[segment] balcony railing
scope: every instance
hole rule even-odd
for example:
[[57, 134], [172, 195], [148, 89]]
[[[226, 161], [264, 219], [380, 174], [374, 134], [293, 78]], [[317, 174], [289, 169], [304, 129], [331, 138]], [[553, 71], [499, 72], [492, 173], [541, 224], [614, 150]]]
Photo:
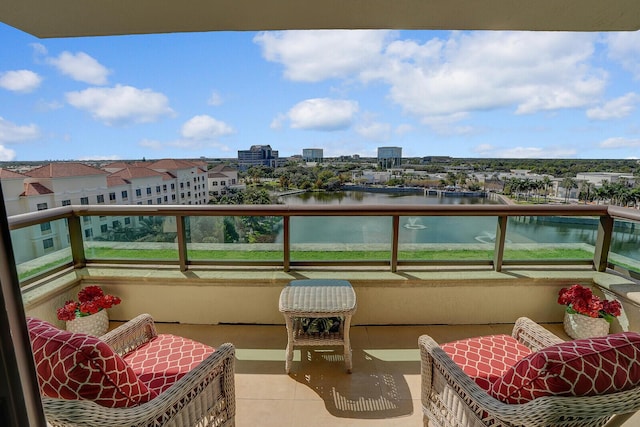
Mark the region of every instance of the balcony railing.
[[183, 271], [196, 267], [232, 266], [236, 267], [271, 266], [287, 271], [304, 266], [357, 266], [382, 267], [394, 272], [405, 267], [442, 266], [485, 266], [499, 272], [506, 265], [592, 265], [597, 272], [613, 267], [636, 278], [640, 272], [640, 256], [635, 249], [640, 241], [640, 211], [610, 206], [572, 205], [418, 205], [334, 206], [244, 205], [240, 206], [128, 205], [73, 205], [9, 217], [9, 222], [17, 265], [22, 284], [27, 284], [57, 270], [99, 264], [174, 265]]

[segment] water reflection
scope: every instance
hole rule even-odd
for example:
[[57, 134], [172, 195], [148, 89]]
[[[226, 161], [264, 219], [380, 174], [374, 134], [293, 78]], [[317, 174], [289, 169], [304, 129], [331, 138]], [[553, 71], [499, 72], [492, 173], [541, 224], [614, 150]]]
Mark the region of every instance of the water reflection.
[[[392, 238], [391, 217], [294, 217], [291, 221], [291, 243], [390, 243]], [[430, 217], [400, 217], [399, 243], [480, 243], [494, 245], [497, 226], [497, 217], [462, 217], [458, 216]], [[584, 244], [596, 246], [598, 219], [589, 217], [572, 218], [566, 217], [510, 217], [507, 228], [507, 244]], [[283, 197], [282, 201], [287, 204], [341, 205], [376, 204], [411, 205], [462, 204], [497, 204], [485, 198], [424, 196], [420, 194], [394, 194], [347, 191], [331, 193], [307, 193]], [[611, 252], [635, 259], [639, 257], [640, 229], [634, 222], [616, 221], [611, 246]], [[282, 232], [276, 240], [282, 242]]]

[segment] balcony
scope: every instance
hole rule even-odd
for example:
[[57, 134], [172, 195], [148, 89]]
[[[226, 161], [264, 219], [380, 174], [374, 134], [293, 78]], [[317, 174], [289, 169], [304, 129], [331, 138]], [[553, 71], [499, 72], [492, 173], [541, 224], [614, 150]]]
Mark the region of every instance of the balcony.
[[[426, 333], [443, 342], [470, 336], [509, 332], [516, 317], [527, 315], [566, 339], [561, 324], [564, 309], [555, 302], [559, 288], [575, 283], [590, 285], [623, 304], [624, 314], [612, 326], [612, 331], [640, 330], [639, 253], [624, 251], [625, 244], [637, 245], [640, 211], [603, 206], [451, 206], [376, 206], [316, 208], [280, 206], [66, 206], [9, 218], [26, 314], [62, 325], [55, 317], [55, 308], [74, 296], [82, 285], [95, 284], [122, 298], [124, 303], [109, 310], [114, 324], [148, 311], [160, 323], [159, 331], [183, 335], [214, 346], [227, 341], [237, 345], [237, 425], [345, 425], [421, 425], [418, 336]], [[352, 324], [353, 375], [345, 374], [341, 349], [296, 350], [291, 374], [284, 373], [286, 334], [282, 315], [277, 311], [280, 289], [292, 279], [325, 278], [350, 280], [356, 291], [359, 305]], [[522, 241], [529, 227], [542, 236], [550, 223], [567, 225], [571, 236], [562, 243]], [[318, 221], [360, 230], [361, 239], [356, 241], [345, 233], [331, 234], [317, 227]], [[56, 250], [40, 253], [41, 227], [50, 222]], [[110, 233], [105, 238], [86, 232], [85, 217], [93, 218], [91, 225], [109, 224]], [[467, 238], [449, 239], [437, 233], [448, 225], [458, 227]], [[250, 233], [266, 223], [272, 228], [269, 239]], [[129, 228], [146, 228], [149, 233], [133, 242]], [[426, 230], [433, 235], [419, 241], [412, 233]], [[231, 238], [230, 223], [236, 224], [237, 238]], [[32, 252], [25, 251], [25, 242], [31, 242]]]

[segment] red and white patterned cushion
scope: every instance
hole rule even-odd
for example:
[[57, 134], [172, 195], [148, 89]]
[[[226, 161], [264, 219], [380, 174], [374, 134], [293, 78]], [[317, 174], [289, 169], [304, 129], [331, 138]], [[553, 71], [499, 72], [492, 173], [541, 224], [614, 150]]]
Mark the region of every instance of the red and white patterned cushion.
[[152, 390], [160, 394], [187, 373], [196, 367], [211, 354], [216, 350], [204, 344], [182, 337], [162, 333], [130, 354], [125, 355], [124, 359], [141, 381]]
[[493, 383], [522, 358], [530, 354], [531, 350], [509, 335], [492, 335], [494, 336], [475, 337], [444, 344], [440, 346], [462, 370], [482, 388], [488, 391]]
[[492, 385], [490, 392], [492, 396], [506, 403], [524, 403], [542, 396], [584, 396], [604, 394], [627, 390], [640, 384], [640, 333], [626, 332], [600, 337], [570, 341], [545, 348], [526, 357], [516, 364], [501, 378]]
[[153, 399], [157, 394], [140, 381], [119, 355], [115, 353], [107, 344], [95, 337], [84, 334], [64, 331], [47, 322], [33, 318], [26, 318], [34, 356], [41, 394], [49, 397], [73, 400], [87, 399], [106, 407], [132, 407]]

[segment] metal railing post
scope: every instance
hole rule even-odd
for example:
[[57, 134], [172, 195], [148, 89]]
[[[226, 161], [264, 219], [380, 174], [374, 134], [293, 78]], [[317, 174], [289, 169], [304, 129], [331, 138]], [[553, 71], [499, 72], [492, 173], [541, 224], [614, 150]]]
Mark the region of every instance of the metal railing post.
[[605, 215], [599, 218], [598, 228], [593, 261], [594, 269], [599, 272], [603, 272], [606, 271], [608, 264], [608, 256], [611, 244], [614, 222], [613, 216]]
[[391, 258], [391, 271], [395, 273], [397, 271], [398, 259], [399, 237], [399, 215], [394, 215], [393, 218], [393, 226], [392, 224], [393, 230], [392, 247]]
[[86, 260], [80, 217], [75, 214], [68, 218], [68, 227], [71, 251], [74, 268], [81, 268], [86, 266]]
[[290, 216], [286, 215], [283, 218], [283, 268], [286, 273], [290, 271], [290, 237]]
[[178, 247], [179, 263], [179, 267], [181, 272], [187, 271], [188, 267], [187, 238], [186, 240], [186, 223], [184, 215], [177, 215], [176, 218], [177, 243]]
[[493, 262], [495, 271], [500, 272], [502, 268], [504, 254], [506, 235], [506, 231], [508, 220], [508, 216], [500, 216], [498, 217], [495, 241], [494, 257]]

